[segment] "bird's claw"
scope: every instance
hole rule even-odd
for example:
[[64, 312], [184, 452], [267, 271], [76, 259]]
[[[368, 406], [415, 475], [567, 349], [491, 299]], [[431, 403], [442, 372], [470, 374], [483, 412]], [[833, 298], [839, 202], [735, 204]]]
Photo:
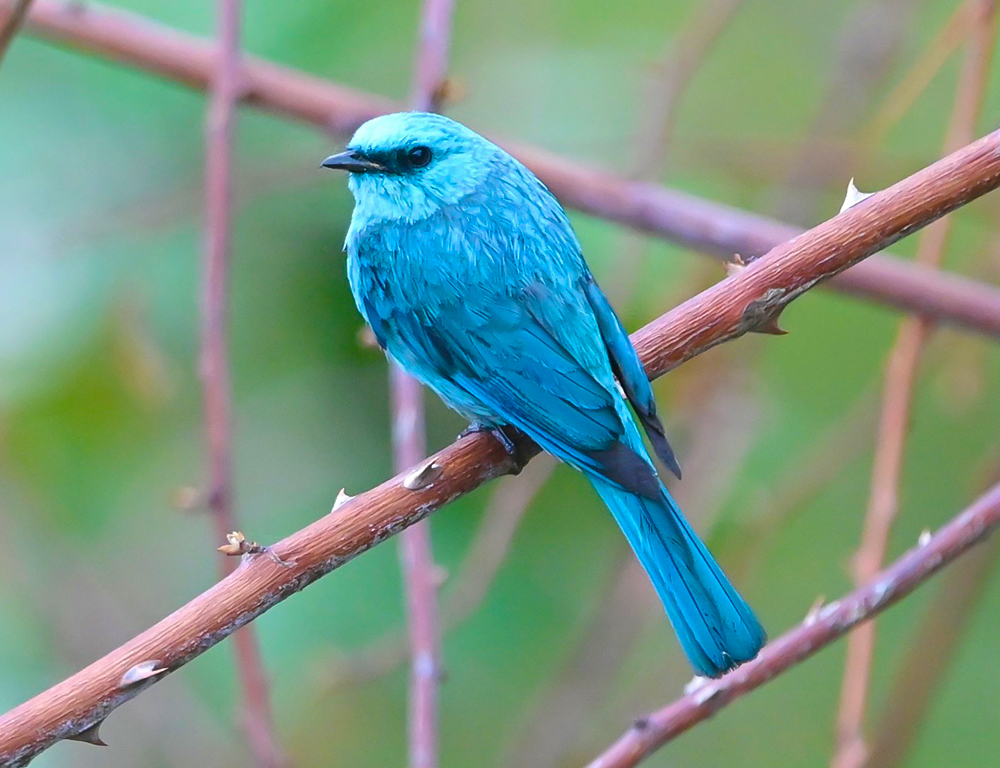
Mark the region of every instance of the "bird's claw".
[[513, 462], [514, 467], [511, 474], [519, 474], [530, 457], [523, 454], [519, 447], [515, 437], [508, 433], [507, 429], [514, 430], [509, 427], [491, 426], [473, 422], [458, 435], [460, 439], [470, 435], [482, 432], [489, 433], [499, 442]]

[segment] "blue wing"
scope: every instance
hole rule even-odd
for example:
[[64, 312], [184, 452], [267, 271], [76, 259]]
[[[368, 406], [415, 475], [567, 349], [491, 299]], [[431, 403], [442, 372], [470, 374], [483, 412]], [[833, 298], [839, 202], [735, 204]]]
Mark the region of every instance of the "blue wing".
[[681, 478], [681, 471], [657, 413], [653, 391], [649, 380], [627, 333], [602, 292], [589, 274], [583, 279], [583, 289], [595, 317], [615, 374], [640, 419], [657, 455], [677, 477]]
[[622, 440], [628, 413], [619, 395], [594, 315], [583, 294], [556, 297], [548, 288], [536, 282], [518, 293], [422, 307], [404, 314], [395, 312], [389, 324], [400, 348], [398, 356], [409, 359], [409, 368], [440, 392], [455, 388], [533, 438], [542, 448], [577, 467], [606, 478], [622, 488], [650, 498], [659, 498], [660, 484], [651, 465]]

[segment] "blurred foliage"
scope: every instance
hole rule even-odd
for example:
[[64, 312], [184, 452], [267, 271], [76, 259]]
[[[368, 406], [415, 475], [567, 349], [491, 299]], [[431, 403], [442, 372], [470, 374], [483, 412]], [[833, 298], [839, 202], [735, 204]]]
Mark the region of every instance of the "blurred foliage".
[[[21, 36], [0, 72], [0, 709], [11, 707], [116, 646], [213, 583], [216, 553], [202, 508], [178, 509], [177, 497], [203, 481], [203, 441], [197, 362], [204, 96], [132, 70]], [[360, 324], [349, 294], [340, 247], [351, 209], [343, 179], [317, 171], [317, 162], [343, 141], [247, 108], [240, 117], [232, 309], [238, 514], [249, 537], [272, 542], [328, 511], [341, 486], [359, 493], [390, 474], [385, 360], [356, 342]], [[786, 337], [748, 337], [695, 360], [656, 385], [683, 460], [699, 439], [714, 438], [713, 454], [679, 488], [719, 555], [775, 636], [802, 618], [817, 596], [845, 593], [867, 498], [872, 432], [850, 456], [830, 455], [832, 481], [796, 504], [764, 546], [745, 547], [772, 502], [799, 481], [804, 456], [877, 385], [900, 315], [818, 290], [785, 312]], [[831, 166], [830, 154], [855, 147], [874, 112], [957, 5], [954, 0], [787, 3], [779, 0], [747, 0], [696, 75], [681, 106], [664, 183], [769, 215], [790, 215], [786, 201], [798, 200], [798, 223], [809, 224], [835, 213], [850, 175], [866, 190], [883, 186], [937, 157], [953, 94], [958, 59], [949, 62], [882, 144]], [[443, 767], [531, 765], [512, 745], [546, 726], [548, 696], [587, 637], [623, 561], [624, 542], [586, 483], [561, 467], [531, 507], [482, 606], [444, 640]], [[608, 4], [600, 0], [458, 0], [452, 72], [469, 90], [451, 114], [478, 127], [599, 165], [620, 169], [631, 154], [646, 84], [656, 61], [702, 0]], [[353, 654], [403, 626], [397, 557], [393, 544], [376, 548], [257, 620], [281, 734], [296, 766], [391, 766], [405, 762], [405, 670], [371, 680], [328, 685]], [[1000, 446], [1000, 357], [989, 341], [943, 329], [931, 345], [921, 376], [893, 556], [954, 514], [975, 494]], [[38, 767], [246, 765], [234, 718], [236, 686], [229, 648], [223, 643], [114, 714], [102, 730], [111, 750], [63, 742], [37, 760]], [[245, 10], [246, 48], [257, 55], [397, 98], [407, 92], [418, 3], [253, 0]], [[730, 708], [649, 760], [649, 766], [816, 766], [830, 754], [844, 647], [842, 642]], [[1000, 585], [994, 580], [971, 623], [908, 765], [992, 765], [1000, 719], [996, 630]], [[584, 763], [638, 715], [677, 696], [690, 674], [666, 621], [643, 584], [635, 642], [592, 672], [614, 682], [590, 693], [593, 705], [557, 750], [566, 767]], [[857, 16], [902, 9], [896, 53], [856, 85], [864, 108], [834, 130], [818, 124]], [[643, 244], [637, 292], [621, 313], [633, 329], [723, 273], [681, 248], [660, 241]], [[880, 619], [872, 699], [876, 714], [923, 610], [936, 591], [933, 582]], [[996, 254], [996, 197], [960, 212], [946, 261], [950, 269], [978, 275]], [[436, 557], [452, 573], [461, 562], [496, 484], [439, 512], [432, 524]], [[126, 7], [193, 33], [212, 35], [214, 12], [205, 0], [127, 0]], [[598, 279], [612, 280], [625, 238], [610, 224], [573, 215]], [[430, 445], [442, 446], [463, 426], [434, 400], [428, 406]], [[997, 122], [1000, 88], [987, 98], [983, 129]], [[810, 189], [788, 182], [799, 164]], [[913, 237], [896, 252], [913, 254]]]

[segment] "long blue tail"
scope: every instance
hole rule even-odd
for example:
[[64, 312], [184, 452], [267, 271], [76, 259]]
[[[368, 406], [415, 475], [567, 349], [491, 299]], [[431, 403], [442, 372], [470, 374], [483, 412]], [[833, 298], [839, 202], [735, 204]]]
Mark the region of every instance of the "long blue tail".
[[736, 591], [710, 553], [691, 528], [666, 489], [662, 487], [662, 499], [654, 500], [630, 493], [599, 476], [588, 473], [589, 478], [617, 521], [656, 590], [689, 660], [700, 676], [717, 677], [755, 657], [766, 640], [766, 634], [751, 609]]

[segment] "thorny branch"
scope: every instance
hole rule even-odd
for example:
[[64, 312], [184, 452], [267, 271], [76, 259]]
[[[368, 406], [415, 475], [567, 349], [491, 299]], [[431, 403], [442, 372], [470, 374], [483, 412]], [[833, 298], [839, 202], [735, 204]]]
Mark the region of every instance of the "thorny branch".
[[836, 640], [865, 620], [901, 599], [927, 578], [981, 540], [1000, 524], [1000, 485], [996, 485], [927, 541], [910, 550], [869, 582], [840, 600], [825, 606], [798, 626], [766, 646], [757, 658], [716, 681], [708, 681], [690, 694], [640, 720], [611, 747], [589, 764], [588, 768], [633, 768], [651, 753], [685, 731], [711, 716], [737, 698], [764, 684]]
[[[631, 181], [562, 159], [538, 148], [503, 144], [536, 173], [567, 206], [730, 260], [735, 252], [747, 257], [759, 255], [802, 233], [800, 228], [653, 184]], [[211, 76], [214, 47], [207, 41], [169, 29], [132, 14], [61, 0], [37, 0], [27, 22], [27, 32], [84, 49], [197, 88], [206, 88]], [[953, 274], [943, 274], [882, 254], [835, 278], [830, 287], [895, 307], [936, 317], [937, 322], [945, 322], [1000, 337], [1000, 290]], [[342, 134], [351, 132], [367, 119], [400, 107], [386, 99], [354, 91], [313, 76], [246, 56], [242, 65], [242, 102]], [[0, 16], [7, 12], [14, 0], [0, 0]]]
[[[399, 476], [357, 497], [270, 548], [287, 566], [261, 556], [246, 561], [235, 572], [151, 628], [83, 670], [0, 717], [0, 765], [21, 766], [55, 742], [86, 730], [152, 683], [180, 667], [290, 595], [449, 502], [514, 468], [513, 460], [492, 436], [470, 435], [434, 455], [417, 474], [434, 480], [416, 485]], [[850, 208], [750, 264], [636, 332], [632, 339], [651, 379], [659, 376], [705, 350], [766, 325], [791, 301], [811, 287], [1000, 185], [1000, 131], [996, 131]], [[805, 657], [818, 639], [831, 638], [910, 589], [974, 543], [1000, 519], [1000, 489], [950, 525], [928, 545], [904, 557], [889, 573], [893, 580], [880, 579], [800, 633], [764, 652], [763, 661], [740, 669], [717, 685], [731, 686], [730, 679], [759, 685], [777, 663], [782, 669]], [[698, 719], [706, 716], [705, 701], [693, 710]], [[647, 731], [655, 742], [660, 732], [655, 726]], [[523, 456], [532, 446], [522, 440]]]
[[929, 710], [970, 624], [977, 613], [975, 609], [995, 573], [1000, 554], [1000, 535], [979, 546], [949, 570], [939, 593], [934, 599], [903, 657], [898, 674], [878, 719], [878, 727], [872, 739], [868, 764], [880, 768], [894, 768], [902, 764], [920, 734]]

